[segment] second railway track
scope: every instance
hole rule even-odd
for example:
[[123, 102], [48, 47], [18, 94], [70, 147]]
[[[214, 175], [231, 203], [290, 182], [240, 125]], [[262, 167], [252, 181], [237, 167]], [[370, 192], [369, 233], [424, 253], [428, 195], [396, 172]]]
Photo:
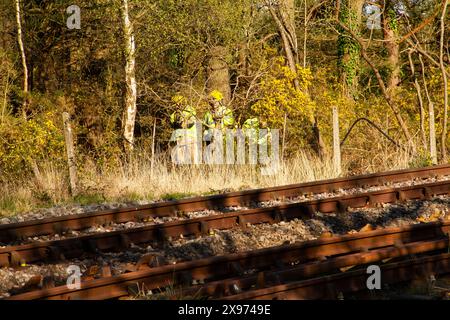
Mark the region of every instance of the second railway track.
[[[295, 294], [297, 298], [314, 298], [323, 297], [327, 283], [338, 284], [338, 290], [353, 290], [353, 287], [342, 288], [342, 279], [350, 279], [353, 284], [355, 276], [358, 281], [356, 287], [360, 287], [361, 277], [367, 276], [364, 271], [358, 270], [347, 272], [345, 268], [374, 263], [382, 263], [382, 260], [436, 252], [440, 254], [448, 250], [449, 244], [450, 221], [397, 228], [392, 228], [303, 242], [301, 243], [209, 258], [152, 268], [146, 267], [142, 270], [121, 275], [91, 280], [81, 283], [80, 289], [73, 289], [63, 286], [28, 292], [10, 297], [15, 300], [48, 299], [111, 299], [125, 297], [143, 287], [147, 290], [160, 290], [179, 291], [186, 297], [218, 298], [227, 297], [231, 299], [272, 298], [279, 294], [281, 298], [292, 298]], [[425, 263], [436, 274], [450, 272], [450, 254], [415, 259], [413, 265], [418, 265], [417, 261]], [[387, 270], [394, 268], [390, 275], [391, 283], [406, 277], [402, 274], [396, 279], [396, 268], [406, 267], [403, 263], [383, 266]], [[439, 261], [444, 261], [445, 265], [441, 265]], [[307, 280], [319, 276], [319, 279]], [[204, 283], [198, 286], [193, 283]], [[433, 261], [438, 263], [437, 268]]]
[[[224, 230], [238, 228], [245, 230], [251, 225], [264, 224], [274, 224], [295, 219], [312, 218], [317, 214], [344, 213], [350, 208], [367, 208], [389, 203], [403, 202], [407, 200], [431, 200], [438, 196], [447, 196], [450, 192], [450, 165], [413, 170], [406, 170], [363, 176], [249, 191], [160, 203], [146, 206], [45, 219], [5, 225], [0, 225], [0, 244], [11, 244], [0, 248], [0, 266], [18, 266], [38, 262], [55, 262], [81, 258], [86, 255], [95, 256], [103, 252], [120, 252], [136, 245], [164, 244], [180, 237], [200, 236], [214, 234], [215, 230]], [[42, 296], [42, 291], [20, 294], [12, 298], [98, 299], [124, 297], [132, 283], [152, 284], [157, 290], [160, 286], [189, 284], [193, 278], [208, 282], [203, 286], [186, 286], [187, 294], [201, 293], [209, 297], [239, 297], [243, 288], [255, 299], [273, 289], [275, 293], [285, 283], [280, 278], [294, 281], [299, 274], [308, 278], [324, 273], [369, 261], [375, 261], [442, 250], [448, 247], [448, 222], [439, 225], [415, 226], [403, 230], [395, 236], [375, 232], [369, 243], [357, 238], [335, 237], [336, 244], [319, 242], [320, 249], [306, 249], [300, 244], [296, 253], [288, 253], [282, 248], [258, 250], [241, 255], [246, 259], [237, 261], [226, 260], [234, 255], [199, 260], [171, 265], [164, 265], [168, 261], [160, 260], [153, 254], [144, 255], [124, 273], [112, 276], [108, 266], [104, 271], [103, 278], [85, 282], [86, 288], [90, 288], [91, 283], [106, 283], [98, 288], [71, 292], [59, 287], [47, 289], [59, 293], [54, 296]], [[140, 226], [90, 234], [86, 233], [76, 237], [64, 236], [62, 240], [45, 240], [47, 235], [64, 234], [68, 230], [81, 230], [98, 225], [103, 226], [124, 223], [130, 221], [141, 221]], [[252, 201], [261, 202], [256, 208], [216, 213], [193, 218], [178, 213], [219, 207], [245, 204]], [[151, 223], [148, 218], [171, 216], [178, 218], [166, 223]], [[184, 270], [182, 266], [197, 266], [203, 262], [201, 273]], [[277, 206], [263, 201], [294, 198], [292, 202], [283, 201]], [[171, 285], [168, 274], [152, 274], [159, 270], [171, 270]], [[294, 289], [285, 292], [294, 292], [301, 298], [305, 291]], [[257, 257], [259, 252], [271, 252], [272, 256]], [[310, 196], [316, 193], [331, 192], [323, 197]], [[349, 244], [356, 239], [359, 250]], [[322, 261], [323, 254], [333, 260]], [[359, 193], [363, 187], [372, 191]], [[295, 198], [306, 194], [307, 200]], [[340, 191], [352, 188], [359, 188], [348, 192]], [[415, 230], [412, 237], [408, 230]], [[254, 269], [259, 270], [257, 274], [252, 273]], [[240, 290], [230, 290], [237, 286]], [[112, 294], [117, 289], [120, 293]]]
[[144, 206], [94, 212], [90, 213], [56, 217], [0, 225], [0, 243], [6, 243], [31, 237], [46, 235], [61, 234], [70, 230], [74, 231], [83, 230], [95, 226], [114, 224], [121, 224], [129, 222], [142, 222], [152, 218], [169, 216], [176, 217], [182, 212], [187, 212], [224, 207], [230, 207], [253, 202], [262, 202], [271, 200], [288, 198], [354, 188], [365, 188], [385, 185], [389, 183], [396, 183], [418, 179], [425, 179], [446, 176], [450, 176], [450, 165], [442, 165], [438, 166], [416, 169], [394, 171], [367, 175], [305, 183], [277, 187], [236, 192], [217, 195], [157, 203]]
[[214, 230], [232, 229], [236, 227], [247, 228], [249, 224], [274, 223], [300, 218], [312, 218], [316, 212], [327, 213], [345, 212], [349, 208], [359, 208], [372, 207], [378, 204], [393, 203], [400, 201], [420, 199], [421, 200], [430, 200], [434, 196], [450, 194], [450, 181], [397, 188], [391, 188], [372, 192], [290, 204], [270, 207], [253, 209], [198, 218], [151, 225], [143, 227], [103, 233], [99, 233], [61, 240], [45, 241], [38, 241], [29, 244], [14, 246], [9, 246], [0, 249], [0, 266], [13, 266], [47, 260], [54, 261], [69, 258], [76, 258], [85, 253], [90, 253], [94, 254], [99, 251], [110, 251], [125, 250], [129, 248], [131, 244], [142, 244], [155, 242], [162, 242], [182, 236], [205, 235]]

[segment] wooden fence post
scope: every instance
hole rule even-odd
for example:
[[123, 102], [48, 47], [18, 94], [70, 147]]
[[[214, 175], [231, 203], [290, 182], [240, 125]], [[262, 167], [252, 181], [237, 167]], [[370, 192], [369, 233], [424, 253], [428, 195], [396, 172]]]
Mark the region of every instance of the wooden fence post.
[[339, 124], [339, 117], [338, 108], [335, 106], [333, 106], [333, 157], [334, 167], [337, 173], [337, 175], [340, 175], [342, 171], [341, 170], [341, 152], [340, 145]]
[[66, 146], [67, 156], [69, 171], [69, 176], [72, 196], [76, 196], [78, 192], [77, 186], [78, 182], [77, 177], [77, 173], [73, 140], [72, 130], [70, 122], [70, 117], [68, 113], [64, 111], [63, 115], [64, 129], [65, 142]]
[[438, 165], [437, 152], [436, 136], [435, 117], [434, 106], [432, 102], [430, 102], [429, 105], [429, 121], [430, 141], [430, 151], [432, 163], [434, 165]]

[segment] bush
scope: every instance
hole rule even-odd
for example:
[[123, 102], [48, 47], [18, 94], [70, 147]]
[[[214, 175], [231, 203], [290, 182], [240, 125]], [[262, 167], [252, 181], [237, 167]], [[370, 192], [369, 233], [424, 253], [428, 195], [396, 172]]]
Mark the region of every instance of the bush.
[[[305, 146], [310, 137], [311, 131], [311, 126], [314, 121], [313, 117], [316, 107], [314, 103], [307, 92], [312, 80], [311, 70], [297, 66], [297, 73], [292, 71], [286, 66], [283, 58], [278, 58], [268, 74], [259, 84], [259, 93], [260, 97], [259, 101], [254, 104], [251, 109], [254, 115], [260, 118], [261, 121], [266, 123], [269, 128], [276, 129], [282, 129], [284, 125], [285, 114], [287, 117], [287, 143], [290, 148], [301, 147]], [[294, 79], [299, 81], [300, 89], [295, 88], [294, 83]]]
[[51, 112], [47, 112], [39, 115], [29, 120], [21, 118], [8, 118], [0, 127], [0, 169], [3, 174], [21, 174], [31, 169], [34, 163], [50, 159], [63, 161], [65, 148], [63, 130], [55, 125], [55, 114]]

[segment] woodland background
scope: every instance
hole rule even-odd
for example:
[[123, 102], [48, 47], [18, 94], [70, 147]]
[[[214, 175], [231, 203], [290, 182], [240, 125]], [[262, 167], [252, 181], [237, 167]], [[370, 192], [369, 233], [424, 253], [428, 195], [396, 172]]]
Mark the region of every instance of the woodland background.
[[[107, 201], [139, 201], [155, 199], [175, 199], [184, 196], [334, 177], [339, 174], [332, 165], [332, 107], [338, 105], [341, 141], [357, 119], [368, 119], [358, 122], [342, 146], [343, 174], [354, 174], [448, 162], [449, 135], [448, 124], [448, 82], [450, 54], [448, 1], [441, 0], [180, 0], [1, 0], [0, 5], [0, 202], [0, 214], [10, 214], [35, 208], [76, 202], [83, 204]], [[180, 94], [202, 114], [208, 110], [208, 94], [213, 90], [222, 91], [240, 126], [249, 116], [264, 119], [270, 128], [280, 128], [284, 136], [282, 169], [276, 177], [262, 177], [256, 168], [245, 166], [177, 167], [171, 164], [169, 155], [171, 128], [169, 117], [174, 110], [173, 97]], [[62, 117], [63, 112], [69, 112], [74, 131], [79, 189], [77, 194], [70, 194]], [[81, 8], [81, 29], [67, 29], [67, 7], [74, 4]], [[380, 29], [371, 29], [366, 26], [374, 5], [381, 11]]]

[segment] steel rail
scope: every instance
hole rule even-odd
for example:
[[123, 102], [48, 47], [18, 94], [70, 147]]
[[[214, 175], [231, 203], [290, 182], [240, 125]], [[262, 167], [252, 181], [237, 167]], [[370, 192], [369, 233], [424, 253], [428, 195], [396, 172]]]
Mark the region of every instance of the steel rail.
[[[262, 293], [266, 293], [265, 287], [275, 286], [279, 287], [281, 283], [285, 284], [317, 276], [322, 276], [328, 274], [339, 274], [346, 271], [347, 268], [359, 267], [373, 263], [380, 262], [406, 256], [420, 254], [448, 249], [449, 243], [449, 238], [444, 239], [414, 242], [409, 244], [396, 244], [392, 246], [370, 250], [366, 248], [361, 250], [365, 252], [351, 254], [309, 263], [301, 264], [297, 266], [267, 271], [261, 271], [251, 275], [216, 281], [207, 284], [202, 286], [196, 286], [182, 290], [175, 293], [183, 296], [195, 296], [206, 297], [215, 299], [230, 296], [230, 299], [253, 299]], [[244, 298], [239, 294], [244, 291]], [[235, 298], [231, 296], [238, 294]]]
[[[17, 300], [40, 299], [112, 299], [128, 295], [130, 288], [134, 288], [138, 285], [145, 285], [145, 288], [151, 290], [182, 285], [192, 286], [192, 280], [203, 280], [209, 282], [240, 276], [247, 270], [255, 269], [260, 270], [267, 270], [275, 265], [279, 268], [284, 268], [293, 264], [307, 264], [318, 260], [339, 258], [339, 255], [357, 254], [368, 255], [371, 259], [387, 257], [386, 253], [373, 255], [369, 250], [379, 249], [384, 250], [390, 246], [395, 246], [394, 251], [389, 253], [406, 254], [423, 250], [436, 250], [448, 246], [448, 235], [450, 231], [450, 221], [415, 225], [399, 228], [392, 228], [309, 241], [247, 252], [209, 258], [141, 270], [116, 276], [97, 279], [83, 282], [80, 289], [73, 289], [63, 286], [15, 295], [9, 298]], [[326, 267], [331, 269], [345, 265], [368, 261], [358, 255], [357, 260], [334, 261]], [[324, 263], [330, 263], [325, 260], [321, 265], [316, 263], [316, 272], [322, 272]], [[415, 247], [418, 243], [423, 247]]]
[[162, 242], [170, 238], [175, 238], [181, 235], [186, 236], [207, 234], [212, 230], [218, 230], [231, 229], [236, 227], [247, 228], [248, 224], [275, 223], [296, 218], [311, 218], [316, 212], [329, 213], [342, 212], [350, 208], [357, 208], [374, 206], [381, 203], [390, 203], [413, 199], [430, 199], [435, 195], [450, 195], [450, 181], [442, 182], [381, 190], [367, 193], [344, 196], [262, 208], [253, 209], [178, 221], [110, 232], [94, 234], [60, 240], [38, 242], [16, 246], [10, 246], [0, 249], [0, 266], [15, 266], [26, 263], [49, 260], [53, 261], [68, 258], [76, 258], [85, 253], [95, 253], [99, 251], [113, 251], [127, 249], [132, 243], [137, 244], [150, 243], [156, 241]]
[[257, 202], [294, 197], [308, 194], [314, 194], [326, 192], [332, 192], [339, 189], [346, 189], [382, 185], [392, 182], [401, 182], [416, 179], [423, 179], [440, 176], [450, 175], [450, 164], [417, 169], [402, 170], [344, 178], [334, 179], [276, 187], [235, 192], [216, 195], [156, 203], [147, 205], [66, 216], [55, 217], [9, 224], [0, 225], [0, 242], [6, 243], [30, 237], [63, 233], [70, 230], [82, 230], [93, 226], [106, 225], [113, 223], [140, 222], [157, 217], [176, 216], [181, 212], [185, 212], [233, 206]]
[[[362, 269], [344, 273], [331, 275], [302, 281], [255, 290], [221, 298], [224, 300], [243, 300], [260, 299], [295, 300], [306, 299], [310, 300], [317, 299], [336, 299], [339, 293], [358, 292], [356, 291], [368, 290], [366, 281], [368, 276], [366, 269]], [[387, 264], [381, 267], [382, 282], [384, 285], [410, 281], [421, 276], [424, 280], [432, 276], [436, 276], [450, 273], [450, 253], [441, 254], [410, 259], [400, 262]]]

